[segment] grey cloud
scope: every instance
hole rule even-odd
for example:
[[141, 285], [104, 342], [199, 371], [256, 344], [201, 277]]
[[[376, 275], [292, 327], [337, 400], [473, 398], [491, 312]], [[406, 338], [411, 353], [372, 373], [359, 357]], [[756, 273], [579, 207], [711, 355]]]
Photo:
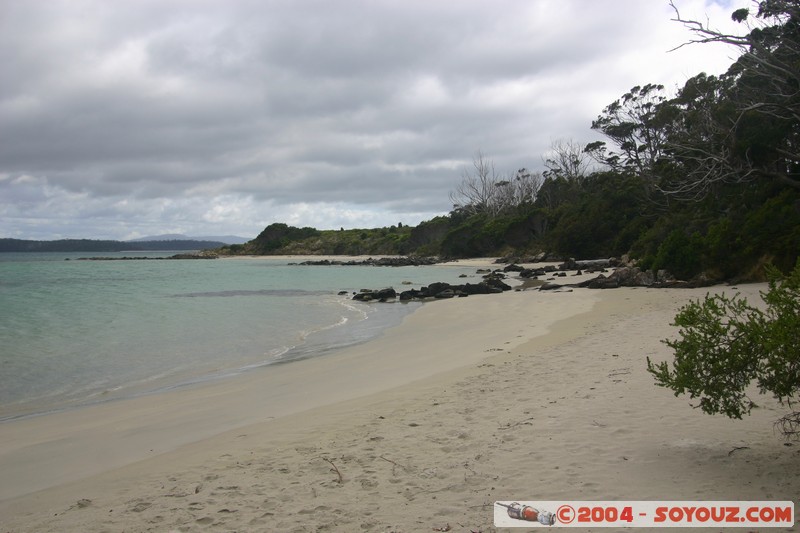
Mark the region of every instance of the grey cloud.
[[[350, 221], [413, 219], [445, 212], [450, 208], [448, 195], [479, 148], [504, 171], [537, 166], [553, 138], [593, 139], [589, 125], [601, 108], [636, 83], [655, 81], [665, 51], [677, 43], [650, 41], [669, 35], [669, 5], [636, 0], [459, 2], [299, 1], [136, 0], [69, 2], [6, 0], [0, 4], [0, 211], [6, 215], [0, 234], [45, 233], [44, 227], [86, 229], [80, 236], [112, 237], [141, 228], [166, 227], [192, 233], [191, 224], [227, 224], [220, 233], [253, 232], [272, 216], [326, 218], [333, 227]], [[708, 10], [703, 0], [683, 0], [685, 4]], [[19, 209], [22, 205], [39, 214], [26, 218]], [[684, 56], [663, 60], [677, 64]]]

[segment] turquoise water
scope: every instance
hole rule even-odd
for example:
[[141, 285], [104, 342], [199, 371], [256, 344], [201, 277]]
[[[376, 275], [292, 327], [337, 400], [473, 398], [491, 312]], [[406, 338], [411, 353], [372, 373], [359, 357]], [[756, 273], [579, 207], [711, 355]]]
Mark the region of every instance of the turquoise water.
[[474, 269], [463, 267], [334, 267], [289, 265], [285, 259], [241, 259], [146, 261], [66, 261], [91, 254], [5, 254], [0, 254], [0, 420], [152, 392], [203, 380], [220, 379], [257, 367], [323, 355], [334, 349], [370, 339], [421, 304], [367, 304], [355, 302], [337, 292], [391, 286], [402, 291], [404, 280], [416, 288], [435, 281], [457, 282], [459, 274], [475, 276]]

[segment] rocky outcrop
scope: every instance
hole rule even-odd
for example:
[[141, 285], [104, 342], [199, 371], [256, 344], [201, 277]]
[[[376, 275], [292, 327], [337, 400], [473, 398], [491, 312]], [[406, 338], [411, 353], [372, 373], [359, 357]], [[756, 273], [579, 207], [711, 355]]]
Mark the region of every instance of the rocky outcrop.
[[538, 277], [547, 275], [557, 271], [556, 267], [552, 265], [546, 265], [548, 266], [530, 269], [526, 268], [519, 272], [518, 275], [520, 278], [529, 279], [537, 279]]
[[[485, 274], [481, 282], [454, 285], [442, 282], [432, 283], [419, 289], [404, 290], [398, 294], [394, 289], [363, 290], [353, 296], [353, 300], [366, 301], [388, 301], [396, 298], [401, 301], [439, 299], [469, 296], [475, 294], [493, 294], [500, 293], [513, 289], [504, 280], [506, 272], [515, 272], [520, 279], [529, 280], [545, 275], [550, 276], [546, 282], [526, 282], [520, 290], [531, 288], [530, 284], [543, 283], [537, 287], [539, 291], [569, 292], [574, 288], [606, 289], [623, 287], [686, 288], [700, 287], [712, 285], [721, 281], [707, 276], [700, 276], [688, 281], [677, 280], [666, 270], [644, 271], [628, 262], [623, 267], [614, 259], [566, 262], [558, 266], [548, 265], [540, 268], [528, 269], [511, 263], [502, 270], [488, 271], [478, 271]], [[593, 278], [579, 283], [553, 283], [554, 278], [568, 278], [567, 270], [574, 270], [578, 276], [583, 272], [603, 272]], [[610, 274], [606, 274], [610, 268], [615, 268]]]
[[358, 301], [377, 301], [384, 302], [397, 297], [396, 291], [392, 288], [383, 288], [385, 289], [373, 290], [364, 289], [354, 295], [352, 299]]
[[542, 252], [534, 255], [524, 256], [505, 256], [498, 259], [494, 262], [498, 264], [521, 263], [526, 263], [555, 262], [564, 260], [563, 256], [552, 253]]
[[511, 289], [511, 287], [500, 280], [496, 279], [488, 279], [475, 284], [470, 283], [458, 285], [453, 285], [446, 283], [439, 282], [424, 286], [419, 289], [413, 289], [401, 292], [398, 298], [402, 301], [431, 299], [429, 298], [440, 299], [459, 297], [466, 297], [470, 295], [481, 294], [497, 294]]
[[576, 286], [594, 289], [603, 289], [623, 287], [679, 288], [693, 288], [711, 285], [719, 281], [705, 276], [698, 276], [689, 281], [678, 280], [665, 270], [659, 270], [655, 274], [651, 271], [643, 271], [638, 267], [625, 266], [618, 268], [608, 276], [601, 274], [595, 278], [581, 283]]
[[364, 289], [354, 295], [353, 300], [368, 302], [376, 301], [383, 302], [397, 298], [401, 301], [436, 299], [445, 299], [457, 297], [465, 297], [476, 294], [495, 294], [510, 290], [511, 286], [496, 278], [489, 278], [474, 284], [470, 283], [453, 285], [448, 283], [440, 282], [432, 283], [419, 289], [411, 289], [403, 291], [398, 294], [393, 288], [374, 290]]
[[370, 258], [363, 260], [354, 260], [346, 261], [322, 259], [324, 260], [310, 260], [299, 263], [289, 263], [293, 265], [310, 266], [425, 266], [437, 264], [439, 260], [433, 257], [385, 257], [381, 258]]
[[386, 301], [398, 297], [400, 301], [435, 299], [444, 299], [456, 297], [464, 297], [475, 294], [494, 294], [508, 291], [513, 288], [503, 281], [506, 276], [502, 271], [487, 271], [480, 283], [452, 284], [441, 282], [435, 282], [417, 289], [404, 290], [398, 294], [392, 288], [377, 290], [363, 289], [353, 296], [353, 300], [364, 301]]
[[570, 258], [558, 266], [558, 270], [581, 270], [590, 272], [597, 271], [601, 271], [608, 268], [619, 266], [619, 260], [613, 258], [605, 259], [583, 260], [577, 260]]

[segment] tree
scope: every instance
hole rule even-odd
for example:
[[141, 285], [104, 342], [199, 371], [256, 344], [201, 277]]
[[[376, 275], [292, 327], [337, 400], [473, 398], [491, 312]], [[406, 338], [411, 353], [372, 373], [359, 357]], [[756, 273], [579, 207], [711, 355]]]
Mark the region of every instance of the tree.
[[532, 205], [536, 198], [542, 183], [542, 174], [529, 172], [526, 168], [520, 168], [511, 180], [502, 180], [495, 183], [496, 193], [493, 198], [495, 205], [495, 214], [506, 213], [522, 206]]
[[547, 169], [543, 174], [545, 178], [551, 177], [556, 178], [560, 177], [570, 181], [579, 180], [586, 177], [591, 165], [591, 160], [588, 154], [585, 150], [585, 146], [572, 140], [559, 139], [551, 142], [550, 152], [547, 157], [543, 157], [543, 164]]
[[664, 194], [683, 200], [697, 201], [704, 197], [719, 184], [741, 182], [747, 178], [749, 172], [734, 162], [733, 152], [737, 150], [735, 139], [729, 126], [735, 122], [736, 110], [729, 98], [731, 83], [730, 78], [710, 76], [702, 73], [688, 80], [675, 98], [662, 104], [662, 115], [670, 117], [667, 136], [664, 145], [664, 152], [667, 156], [658, 170], [659, 178], [657, 188]]
[[[581, 181], [579, 185], [561, 178], [555, 180], [547, 179], [542, 189], [541, 215], [545, 217], [536, 228], [548, 250], [565, 255], [581, 259], [618, 256], [628, 252], [632, 243], [642, 231], [646, 222], [639, 214], [648, 202], [642, 186], [643, 178], [632, 174], [607, 171], [594, 173]], [[547, 201], [558, 200], [560, 196], [560, 202], [554, 207], [545, 207]]]
[[[682, 308], [676, 317], [674, 325], [680, 327], [679, 339], [662, 341], [674, 350], [675, 358], [671, 365], [665, 361], [657, 364], [647, 359], [648, 370], [655, 378], [657, 385], [672, 389], [676, 396], [688, 393], [690, 398], [699, 398], [699, 407], [707, 414], [721, 413], [731, 418], [741, 419], [743, 414], [748, 414], [755, 405], [746, 389], [754, 379], [760, 393], [772, 393], [779, 402], [792, 408], [800, 390], [800, 260], [790, 274], [783, 279], [777, 269], [769, 269], [769, 289], [761, 295], [766, 305], [765, 310], [752, 306], [738, 295], [731, 298], [724, 295], [707, 295], [703, 301], [695, 301]], [[796, 410], [777, 420], [776, 425], [786, 437], [800, 438], [800, 412]]]
[[663, 117], [659, 112], [660, 106], [666, 99], [663, 85], [647, 84], [634, 87], [619, 99], [608, 105], [592, 124], [592, 129], [597, 130], [613, 141], [619, 151], [607, 151], [606, 143], [601, 141], [589, 143], [584, 150], [597, 161], [618, 172], [633, 171], [644, 177], [652, 177], [654, 164], [661, 158], [666, 135]]
[[465, 170], [462, 176], [462, 180], [457, 189], [449, 194], [455, 211], [467, 215], [484, 214], [492, 218], [524, 205], [529, 205], [533, 203], [541, 185], [541, 174], [533, 173], [524, 168], [517, 171], [513, 178], [507, 179], [496, 172], [493, 161], [487, 159], [479, 151], [473, 159], [473, 171]]
[[795, 0], [765, 0], [755, 3], [757, 21], [752, 20], [749, 9], [738, 9], [732, 15], [733, 20], [746, 25], [748, 31], [741, 35], [728, 34], [717, 31], [698, 21], [682, 18], [677, 8], [671, 3], [676, 15], [674, 20], [683, 24], [696, 36], [686, 44], [717, 42], [732, 45], [742, 53], [721, 80], [725, 86], [720, 101], [730, 105], [732, 112], [715, 116], [708, 112], [705, 130], [719, 140], [712, 149], [706, 146], [703, 136], [678, 138], [672, 148], [676, 155], [692, 162], [689, 173], [679, 186], [666, 192], [684, 193], [689, 192], [702, 193], [716, 182], [741, 183], [757, 179], [769, 179], [795, 189], [800, 189], [800, 4]]
[[502, 179], [497, 175], [493, 161], [485, 158], [479, 150], [473, 158], [473, 170], [471, 171], [465, 169], [462, 176], [462, 180], [454, 192], [451, 192], [450, 197], [455, 210], [462, 210], [470, 214], [482, 212], [494, 215], [497, 206], [495, 200], [498, 193], [497, 183]]

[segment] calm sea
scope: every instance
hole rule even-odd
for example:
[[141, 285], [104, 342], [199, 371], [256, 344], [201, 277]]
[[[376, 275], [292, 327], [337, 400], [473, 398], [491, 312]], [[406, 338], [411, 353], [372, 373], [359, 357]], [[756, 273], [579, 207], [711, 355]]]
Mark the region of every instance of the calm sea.
[[[466, 267], [334, 267], [289, 265], [287, 260], [262, 258], [242, 259], [139, 261], [77, 261], [92, 254], [24, 254], [0, 253], [0, 420], [153, 392], [205, 380], [221, 379], [258, 367], [324, 355], [332, 350], [370, 339], [400, 320], [421, 303], [369, 304], [355, 302], [337, 292], [392, 286], [401, 291], [407, 281], [415, 288], [436, 281], [456, 282], [462, 273], [474, 278], [476, 270]], [[132, 256], [137, 253], [129, 252], [115, 255]]]

